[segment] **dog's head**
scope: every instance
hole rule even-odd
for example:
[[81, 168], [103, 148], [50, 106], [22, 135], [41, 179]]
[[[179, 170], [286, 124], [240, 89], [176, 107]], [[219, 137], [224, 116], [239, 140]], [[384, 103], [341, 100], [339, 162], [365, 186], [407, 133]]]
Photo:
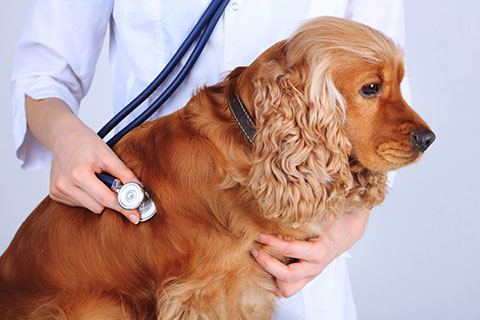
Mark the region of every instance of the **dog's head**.
[[257, 124], [257, 135], [253, 150], [253, 165], [250, 172], [249, 187], [267, 217], [293, 226], [316, 219], [321, 215], [335, 213], [342, 209], [342, 201], [354, 185], [349, 163], [354, 159], [369, 170], [386, 172], [415, 162], [434, 140], [434, 135], [426, 124], [407, 104], [401, 96], [400, 86], [404, 73], [402, 54], [393, 42], [380, 33], [364, 25], [343, 19], [327, 17], [311, 20], [303, 26], [289, 39], [278, 43], [265, 52], [240, 75], [237, 91], [242, 95], [254, 96], [251, 99]]

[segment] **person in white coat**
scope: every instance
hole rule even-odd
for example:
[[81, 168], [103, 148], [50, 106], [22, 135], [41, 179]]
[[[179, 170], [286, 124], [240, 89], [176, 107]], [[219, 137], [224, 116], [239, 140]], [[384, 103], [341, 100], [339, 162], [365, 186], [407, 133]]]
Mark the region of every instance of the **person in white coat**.
[[[121, 209], [113, 193], [95, 177], [94, 173], [107, 172], [125, 182], [137, 180], [133, 172], [122, 163], [105, 143], [76, 116], [82, 99], [86, 94], [92, 81], [96, 64], [107, 30], [110, 32], [110, 52], [113, 87], [114, 112], [119, 111], [149, 84], [165, 65], [208, 5], [209, 0], [185, 0], [181, 2], [162, 0], [35, 0], [16, 50], [12, 77], [13, 125], [16, 153], [24, 169], [31, 170], [51, 165], [50, 197], [69, 205], [86, 207], [95, 213], [101, 213], [107, 206], [124, 214], [132, 223], [138, 223], [138, 212]], [[263, 51], [276, 42], [286, 38], [306, 19], [327, 15], [347, 18], [366, 24], [383, 32], [404, 47], [404, 28], [403, 5], [401, 0], [378, 1], [372, 0], [275, 0], [231, 0], [197, 63], [182, 85], [153, 117], [158, 117], [172, 112], [184, 106], [196, 88], [206, 84], [214, 84], [237, 66], [248, 65]], [[260, 234], [257, 241], [279, 248], [299, 261], [287, 266], [260, 250], [252, 253], [260, 264], [277, 279], [278, 288], [277, 295], [284, 297], [277, 305], [274, 319], [357, 319], [346, 266], [347, 250], [363, 236], [369, 212], [365, 210], [353, 210], [330, 224], [328, 231], [329, 236], [314, 242], [295, 241], [291, 242], [281, 240], [272, 235]], [[127, 118], [121, 125], [128, 123], [156, 98], [155, 93], [142, 107]]]

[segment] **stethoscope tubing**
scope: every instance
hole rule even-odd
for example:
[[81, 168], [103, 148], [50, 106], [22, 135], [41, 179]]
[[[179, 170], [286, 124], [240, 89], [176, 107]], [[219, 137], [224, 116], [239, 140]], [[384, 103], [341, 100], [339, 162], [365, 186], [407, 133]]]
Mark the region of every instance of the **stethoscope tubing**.
[[[98, 134], [102, 139], [117, 125], [127, 116], [149, 97], [164, 81], [172, 72], [197, 38], [198, 40], [188, 59], [185, 64], [170, 84], [151, 105], [131, 122], [106, 142], [111, 147], [130, 131], [144, 122], [159, 109], [183, 82], [194, 65], [205, 47], [217, 23], [229, 2], [229, 0], [213, 0], [209, 5], [177, 51], [157, 77], [134, 99], [118, 113], [105, 125], [100, 130]], [[108, 187], [120, 194], [122, 187], [119, 180], [105, 173], [97, 173], [96, 176]], [[149, 200], [141, 204], [150, 203], [153, 207], [145, 208], [148, 217], [141, 217], [147, 220], [156, 212], [153, 202], [151, 203], [150, 198], [146, 192], [145, 196]]]
[[215, 12], [211, 20], [209, 21], [199, 39], [187, 61], [183, 67], [172, 82], [148, 108], [128, 125], [113, 136], [107, 143], [111, 147], [126, 134], [134, 128], [138, 126], [148, 119], [154, 112], [158, 110], [175, 91], [185, 79], [199, 57], [205, 47], [208, 40], [229, 1], [230, 0], [222, 0], [219, 8]]
[[[127, 116], [149, 97], [153, 94], [153, 93], [165, 80], [169, 76], [191, 46], [208, 24], [209, 25], [213, 20], [212, 18], [218, 11], [223, 12], [226, 5], [228, 4], [229, 0], [213, 0], [204, 12], [192, 30], [164, 68], [157, 76], [143, 91], [118, 113], [98, 131], [98, 135], [103, 138], [117, 125]], [[116, 138], [106, 143], [110, 146], [113, 146], [120, 138]], [[215, 25], [218, 20], [218, 18], [216, 18]], [[197, 45], [200, 43], [200, 40]]]

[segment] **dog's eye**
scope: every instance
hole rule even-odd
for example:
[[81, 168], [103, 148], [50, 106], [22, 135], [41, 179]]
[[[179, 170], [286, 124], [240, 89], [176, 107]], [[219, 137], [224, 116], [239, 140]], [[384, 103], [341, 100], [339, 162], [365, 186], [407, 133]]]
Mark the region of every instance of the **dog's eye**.
[[372, 83], [362, 87], [360, 91], [363, 96], [367, 98], [370, 98], [375, 96], [379, 93], [381, 85], [379, 84]]

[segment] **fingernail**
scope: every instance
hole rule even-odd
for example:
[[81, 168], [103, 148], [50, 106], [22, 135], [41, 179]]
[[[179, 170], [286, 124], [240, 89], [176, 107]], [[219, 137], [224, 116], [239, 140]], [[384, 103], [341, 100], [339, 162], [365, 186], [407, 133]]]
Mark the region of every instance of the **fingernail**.
[[254, 239], [254, 241], [258, 241], [260, 237], [260, 234], [257, 234]]
[[253, 249], [250, 251], [253, 256], [256, 257], [258, 256], [258, 250], [257, 249]]
[[129, 217], [129, 220], [136, 225], [139, 223], [139, 218], [133, 214], [132, 213]]

